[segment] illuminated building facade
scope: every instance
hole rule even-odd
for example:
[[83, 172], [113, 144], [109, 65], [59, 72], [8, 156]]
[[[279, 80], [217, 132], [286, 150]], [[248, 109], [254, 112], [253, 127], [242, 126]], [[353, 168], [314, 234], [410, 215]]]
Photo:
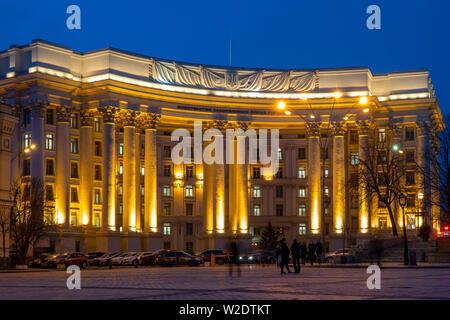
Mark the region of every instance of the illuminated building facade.
[[[367, 239], [374, 233], [389, 233], [390, 223], [385, 209], [379, 208], [377, 199], [365, 199], [362, 186], [356, 194], [349, 191], [348, 185], [354, 175], [357, 162], [369, 140], [384, 135], [390, 135], [419, 162], [427, 152], [437, 152], [436, 133], [442, 129], [442, 118], [427, 70], [372, 74], [368, 67], [308, 70], [273, 70], [228, 68], [181, 63], [156, 59], [110, 48], [82, 53], [37, 39], [26, 46], [14, 46], [0, 53], [0, 94], [10, 106], [15, 106], [19, 120], [12, 135], [12, 148], [20, 155], [12, 160], [11, 182], [21, 177], [25, 183], [34, 177], [44, 180], [47, 199], [51, 206], [44, 217], [48, 222], [60, 225], [61, 230], [41, 240], [40, 246], [53, 251], [136, 251], [166, 248], [199, 251], [206, 248], [224, 248], [231, 234], [247, 245], [260, 241], [262, 231], [269, 222], [290, 241], [295, 237], [301, 241], [318, 240], [323, 232], [331, 249], [341, 247], [343, 234], [351, 242]], [[171, 141], [171, 133], [178, 128], [194, 129], [194, 121], [202, 121], [204, 128], [280, 129], [278, 157], [281, 166], [276, 174], [267, 175], [260, 164], [173, 164], [170, 151], [177, 142]], [[417, 228], [415, 204], [417, 193], [423, 194], [423, 202], [435, 196], [425, 187], [416, 171], [406, 190], [410, 199], [409, 229]], [[426, 216], [436, 229], [439, 224], [439, 207], [431, 200]], [[276, 105], [281, 101], [293, 111], [280, 112]], [[327, 149], [320, 148], [324, 140], [329, 141]], [[395, 208], [396, 219], [401, 220], [400, 211]], [[324, 128], [332, 128], [332, 134], [324, 133]], [[28, 153], [23, 152], [32, 145], [36, 147]]]

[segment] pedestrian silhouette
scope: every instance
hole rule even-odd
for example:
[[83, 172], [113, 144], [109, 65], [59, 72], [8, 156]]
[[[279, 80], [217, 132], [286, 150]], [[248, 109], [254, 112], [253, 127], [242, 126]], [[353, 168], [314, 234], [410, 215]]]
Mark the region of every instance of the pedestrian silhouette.
[[304, 266], [306, 264], [307, 256], [307, 247], [305, 243], [306, 242], [302, 242], [301, 247], [300, 245], [301, 249], [301, 261]]
[[229, 264], [229, 276], [232, 277], [234, 267], [236, 267], [237, 275], [239, 278], [241, 275], [240, 265], [239, 256], [239, 251], [237, 242], [235, 239], [231, 239], [230, 242], [230, 255], [231, 253]]
[[296, 273], [300, 273], [300, 259], [301, 251], [300, 244], [296, 241], [298, 240], [294, 238], [293, 243], [291, 246], [291, 253], [293, 262], [294, 272]]
[[311, 266], [313, 265], [316, 259], [316, 251], [315, 244], [311, 241], [309, 245], [308, 246], [308, 259], [311, 264]]
[[316, 246], [316, 256], [317, 254], [318, 263], [320, 264], [322, 260], [322, 253], [323, 251], [322, 244], [319, 239], [319, 241], [317, 241]]
[[285, 274], [284, 269], [285, 266], [288, 273], [292, 273], [291, 272], [289, 269], [288, 262], [289, 264], [289, 257], [290, 251], [287, 245], [286, 244], [286, 239], [284, 238], [280, 241], [281, 257], [281, 274]]

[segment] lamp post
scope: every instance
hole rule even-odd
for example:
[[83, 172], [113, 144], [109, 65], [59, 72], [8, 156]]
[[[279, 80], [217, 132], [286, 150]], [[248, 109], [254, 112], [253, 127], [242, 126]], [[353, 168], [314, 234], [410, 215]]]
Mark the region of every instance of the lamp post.
[[[327, 128], [326, 127], [327, 132], [325, 137], [319, 133], [319, 138], [318, 143], [319, 143], [321, 166], [320, 170], [321, 174], [321, 224], [320, 228], [322, 245], [325, 246], [325, 209], [328, 205], [325, 199], [324, 187], [326, 178], [324, 170], [325, 170], [326, 158], [325, 153], [328, 149], [329, 138], [330, 134], [330, 124], [334, 114], [335, 105], [338, 99], [342, 98], [342, 92], [337, 91], [332, 94], [333, 102]], [[285, 102], [280, 100], [277, 104], [277, 108], [282, 111], [283, 111], [286, 116], [294, 115], [299, 117], [309, 126], [311, 122], [315, 122], [321, 116], [315, 114], [315, 111], [309, 101], [307, 95], [302, 95], [301, 99], [307, 103], [310, 109], [311, 113], [308, 118], [292, 109], [288, 110]], [[362, 110], [363, 113], [368, 113], [371, 109], [367, 106], [370, 102], [366, 96], [362, 96], [358, 98], [358, 102], [354, 103], [350, 108], [346, 108], [343, 114], [337, 115], [340, 121], [345, 121], [349, 120], [348, 114], [353, 113], [356, 106], [365, 106]], [[341, 230], [343, 234], [344, 248], [345, 246], [345, 236], [344, 223]], [[322, 254], [321, 261], [324, 261], [325, 250], [322, 250]]]
[[407, 197], [406, 199], [406, 197], [403, 193], [399, 195], [399, 203], [402, 209], [403, 228], [404, 244], [404, 265], [408, 265], [409, 263], [408, 255], [407, 236], [406, 230], [405, 213], [404, 209], [406, 204]]

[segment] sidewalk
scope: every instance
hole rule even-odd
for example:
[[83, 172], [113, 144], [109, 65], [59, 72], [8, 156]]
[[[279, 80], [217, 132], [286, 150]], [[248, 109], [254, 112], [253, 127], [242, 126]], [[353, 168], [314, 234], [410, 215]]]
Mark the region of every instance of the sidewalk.
[[[415, 269], [438, 268], [450, 268], [450, 263], [434, 263], [418, 262], [417, 265], [409, 265], [405, 266], [403, 263], [393, 262], [384, 262], [386, 263], [381, 263], [380, 268], [385, 269]], [[366, 268], [371, 265], [376, 265], [376, 263], [370, 263], [364, 262], [366, 263], [358, 263], [336, 264], [320, 264], [322, 265], [314, 264], [313, 266], [306, 264], [305, 267], [322, 268]]]

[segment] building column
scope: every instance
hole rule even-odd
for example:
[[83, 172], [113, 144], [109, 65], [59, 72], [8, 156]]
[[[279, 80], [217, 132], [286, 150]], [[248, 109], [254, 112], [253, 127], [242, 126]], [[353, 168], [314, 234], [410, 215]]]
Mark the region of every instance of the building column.
[[[392, 143], [391, 149], [394, 145], [398, 145], [399, 150], [402, 149], [402, 143], [401, 145], [402, 139], [403, 127], [398, 123], [394, 122], [390, 124], [391, 137]], [[401, 207], [400, 207], [398, 199], [396, 200], [398, 201], [394, 201], [393, 205], [393, 209], [395, 216], [397, 220], [396, 222], [398, 226], [403, 228], [403, 216]], [[392, 148], [390, 152], [395, 152]], [[400, 228], [398, 228], [399, 233], [400, 232]], [[407, 220], [405, 217], [405, 221], [407, 222]]]
[[57, 108], [56, 146], [56, 206], [57, 222], [60, 224], [64, 223], [65, 228], [69, 228], [70, 218], [70, 185], [69, 181], [70, 169], [69, 146], [70, 146], [69, 139], [69, 125], [71, 110], [67, 107], [62, 107]]
[[142, 116], [142, 124], [145, 129], [145, 160], [144, 195], [144, 228], [145, 232], [150, 232], [154, 233], [158, 232], [157, 198], [158, 191], [157, 184], [157, 153], [156, 128], [161, 116], [158, 114], [146, 114]]
[[126, 111], [121, 113], [124, 127], [124, 144], [123, 167], [123, 217], [122, 232], [136, 231], [136, 222], [137, 218], [136, 205], [136, 151], [135, 128], [136, 112], [132, 111]]
[[430, 168], [429, 157], [426, 153], [432, 152], [429, 145], [430, 137], [429, 123], [423, 121], [418, 122], [417, 134], [418, 138], [417, 145], [417, 164], [420, 169], [424, 174], [419, 174], [417, 177], [417, 193], [421, 192], [424, 196], [422, 203], [424, 215], [424, 224], [427, 224], [434, 228], [431, 212], [431, 208], [430, 203], [431, 203], [430, 180], [429, 182], [430, 174]]
[[308, 189], [310, 204], [310, 230], [313, 235], [318, 235], [320, 232], [321, 221], [322, 217], [321, 206], [321, 178], [320, 133], [320, 122], [314, 122], [309, 124], [308, 151], [308, 162], [309, 170], [308, 179], [309, 191]]
[[32, 110], [31, 145], [35, 145], [35, 149], [31, 153], [31, 179], [38, 179], [43, 185], [44, 181], [44, 146], [45, 148], [44, 139], [45, 134], [44, 129], [44, 121], [45, 109], [46, 103], [39, 101], [33, 103], [31, 110]]
[[92, 131], [93, 127], [92, 119], [92, 113], [89, 111], [83, 111], [81, 115], [80, 144], [81, 173], [80, 180], [80, 203], [82, 219], [82, 224], [91, 227], [93, 226], [93, 211], [92, 207], [93, 199], [93, 186], [92, 188], [93, 179], [92, 175], [93, 169], [93, 155], [92, 151], [93, 147]]
[[346, 225], [346, 208], [345, 204], [346, 200], [345, 183], [345, 157], [344, 134], [344, 122], [333, 122], [332, 125], [334, 130], [333, 145], [333, 196], [333, 224], [334, 232], [338, 234], [342, 234]]
[[[239, 122], [238, 125], [241, 130], [236, 136], [237, 137], [238, 145], [240, 144], [245, 147], [241, 152], [242, 153], [241, 157], [237, 157], [238, 161], [236, 162], [235, 169], [235, 173], [236, 193], [237, 197], [236, 201], [237, 219], [237, 225], [239, 234], [248, 234], [249, 230], [248, 219], [248, 162], [247, 150], [250, 148], [245, 148], [247, 144], [246, 140], [248, 140], [244, 132], [247, 131], [249, 124], [248, 122]], [[236, 152], [237, 155], [237, 149]]]
[[[363, 183], [363, 179], [359, 179], [358, 189], [359, 203], [358, 218], [359, 216], [359, 233], [364, 234], [368, 233], [369, 229], [370, 222], [369, 215], [369, 196], [367, 188], [365, 184]], [[368, 161], [367, 156], [369, 145], [369, 123], [366, 121], [358, 121], [359, 131], [359, 154], [358, 154], [360, 161]], [[360, 166], [361, 170], [366, 170], [361, 164]]]
[[[224, 144], [223, 134], [227, 125], [227, 122], [222, 120], [216, 120], [214, 123], [214, 127], [220, 131], [222, 135], [217, 135], [213, 138], [217, 141], [217, 139], [222, 139], [222, 155], [223, 153], [222, 163], [214, 163], [214, 217], [214, 232], [220, 234], [224, 234], [225, 232], [225, 170], [225, 154], [223, 150], [225, 143]], [[219, 151], [216, 148], [215, 152]], [[219, 146], [216, 144], [217, 147], [221, 147]]]
[[99, 111], [103, 116], [103, 186], [102, 225], [102, 229], [106, 231], [109, 230], [116, 230], [116, 214], [115, 210], [116, 202], [116, 161], [115, 138], [115, 121], [116, 107], [99, 107]]

